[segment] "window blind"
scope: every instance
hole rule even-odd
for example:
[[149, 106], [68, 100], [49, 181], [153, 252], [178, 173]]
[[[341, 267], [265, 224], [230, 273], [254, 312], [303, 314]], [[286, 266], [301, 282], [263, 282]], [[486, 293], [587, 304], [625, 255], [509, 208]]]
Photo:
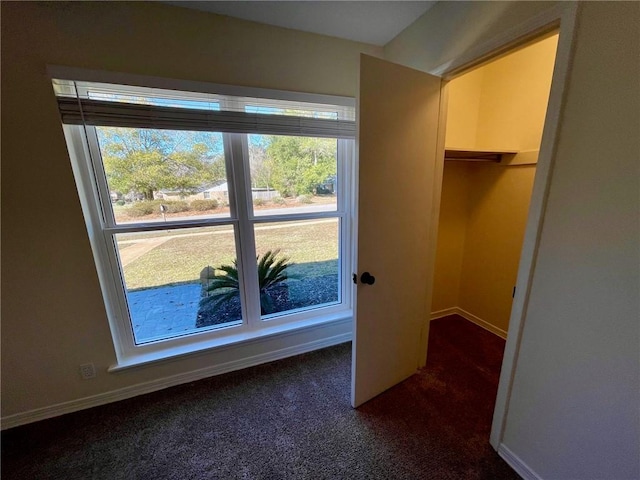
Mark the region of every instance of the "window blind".
[[[261, 134], [339, 138], [355, 139], [356, 129], [352, 108], [346, 118], [327, 118], [327, 111], [331, 111], [332, 106], [309, 104], [298, 102], [280, 102], [277, 108], [273, 108], [273, 103], [263, 99], [251, 99], [236, 97], [203, 95], [202, 100], [215, 104], [215, 108], [193, 108], [196, 95], [192, 92], [176, 92], [154, 89], [149, 96], [149, 90], [123, 86], [102, 84], [92, 90], [90, 83], [80, 82], [57, 81], [55, 85], [59, 109], [64, 124], [81, 125], [204, 131], [214, 131], [230, 133]], [[257, 106], [270, 113], [244, 111], [248, 108]], [[340, 117], [335, 111], [344, 111], [345, 107], [335, 106], [333, 115]], [[129, 95], [123, 102], [123, 92]], [[162, 101], [171, 105], [157, 104]], [[228, 106], [233, 104], [234, 110]]]
[[206, 131], [217, 131], [229, 133], [246, 133], [343, 138], [355, 138], [355, 122], [351, 120], [328, 119], [231, 111], [223, 111], [177, 108], [86, 99], [78, 99], [58, 97], [58, 103], [63, 123], [67, 124], [101, 126]]

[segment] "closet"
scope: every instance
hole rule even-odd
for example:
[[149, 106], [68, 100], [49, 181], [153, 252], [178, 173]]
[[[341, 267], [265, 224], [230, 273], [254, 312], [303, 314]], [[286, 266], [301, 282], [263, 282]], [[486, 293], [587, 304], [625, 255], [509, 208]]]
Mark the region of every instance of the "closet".
[[514, 289], [552, 77], [558, 34], [545, 37], [460, 76], [449, 82], [444, 166], [432, 306], [432, 319], [458, 314], [501, 336], [506, 337]]

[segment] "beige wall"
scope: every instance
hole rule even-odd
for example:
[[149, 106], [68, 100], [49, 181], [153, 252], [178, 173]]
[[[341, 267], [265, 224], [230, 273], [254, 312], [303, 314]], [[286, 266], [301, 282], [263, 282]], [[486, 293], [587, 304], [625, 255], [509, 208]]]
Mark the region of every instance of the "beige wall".
[[478, 68], [447, 83], [447, 110], [445, 144], [447, 148], [470, 149], [476, 149], [480, 109], [485, 68]]
[[490, 148], [495, 145], [519, 151], [525, 150], [539, 150], [553, 72], [558, 35], [554, 35], [488, 64], [483, 68], [484, 72], [479, 110], [476, 146], [481, 149]]
[[577, 42], [542, 233], [503, 442], [524, 460], [543, 478], [640, 478], [640, 280], [640, 33], [640, 4], [636, 2], [585, 2], [578, 20]]
[[[352, 96], [356, 93], [359, 52], [381, 55], [381, 48], [251, 23], [151, 2], [52, 2], [48, 3], [2, 2], [2, 330], [2, 416], [115, 390], [213, 365], [221, 361], [217, 354], [201, 355], [114, 374], [105, 371], [116, 359], [85, 226], [46, 65], [53, 64], [202, 81]], [[94, 361], [99, 374], [91, 381], [80, 380], [78, 365]]]
[[[507, 418], [504, 445], [540, 478], [639, 478], [640, 471], [637, 453], [640, 449], [640, 363], [639, 359], [640, 277], [640, 161], [640, 43], [638, 39], [640, 4], [633, 2], [583, 2], [578, 15], [574, 59], [568, 79], [566, 107], [560, 120], [559, 137], [532, 284]], [[479, 40], [491, 38], [550, 5], [525, 2], [501, 3], [440, 2], [384, 49], [389, 59], [428, 70], [468, 50]]]
[[448, 105], [446, 139], [446, 147], [513, 150], [520, 151], [537, 150], [540, 144], [554, 64], [558, 36], [554, 35], [498, 59], [457, 78], [448, 83]]
[[462, 1], [458, 2], [439, 2], [384, 47], [385, 57], [392, 61], [424, 71], [430, 71], [460, 56], [473, 47], [506, 32], [514, 26], [552, 7], [559, 2], [533, 1]]
[[506, 167], [494, 164], [469, 164], [469, 177], [468, 214], [459, 289], [459, 297], [457, 306], [504, 332], [508, 331], [508, 326], [512, 303], [512, 289], [515, 284], [535, 173], [535, 165]]
[[491, 163], [482, 163], [446, 161], [444, 169], [434, 280], [434, 289], [431, 312], [435, 313], [449, 308], [458, 307], [503, 332], [507, 332], [512, 302], [512, 289], [515, 284], [536, 166], [504, 166]]
[[436, 254], [431, 312], [435, 313], [440, 311], [459, 306], [459, 295], [466, 234], [469, 215], [470, 164], [465, 162], [445, 162], [444, 167]]

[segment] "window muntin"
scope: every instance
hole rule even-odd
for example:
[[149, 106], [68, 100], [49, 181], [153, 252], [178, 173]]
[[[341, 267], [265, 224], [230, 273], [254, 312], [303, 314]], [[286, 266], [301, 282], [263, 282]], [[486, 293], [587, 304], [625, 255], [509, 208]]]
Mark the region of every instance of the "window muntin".
[[[350, 219], [346, 209], [345, 186], [350, 184], [343, 175], [350, 170], [345, 164], [353, 157], [353, 141], [332, 139], [336, 146], [337, 175], [341, 182], [336, 197], [342, 200], [331, 211], [294, 213], [286, 216], [296, 222], [330, 219], [336, 226], [339, 264], [338, 300], [318, 302], [272, 314], [260, 315], [257, 266], [251, 259], [257, 257], [255, 232], [262, 226], [267, 228], [283, 222], [282, 214], [253, 215], [250, 187], [250, 157], [248, 153], [248, 138], [251, 132], [216, 134], [222, 136], [228, 188], [224, 193], [232, 210], [224, 217], [208, 214], [194, 217], [186, 215], [161, 218], [161, 211], [145, 221], [132, 221], [121, 218], [111, 210], [119, 198], [110, 191], [108, 178], [102, 160], [104, 140], [100, 141], [99, 124], [79, 123], [78, 118], [82, 117], [82, 107], [73, 112], [73, 105], [68, 101], [59, 103], [67, 134], [88, 228], [104, 238], [104, 242], [95, 242], [95, 236], [90, 234], [102, 285], [119, 361], [164, 351], [179, 352], [189, 345], [208, 345], [208, 339], [245, 338], [259, 332], [263, 325], [277, 328], [290, 322], [309, 321], [316, 315], [331, 315], [351, 309], [350, 290], [344, 281], [348, 264], [344, 254], [350, 228]], [[135, 275], [126, 271], [128, 266], [121, 266], [120, 259], [129, 246], [124, 242], [147, 236], [158, 236], [160, 232], [176, 237], [194, 237], [198, 229], [225, 228], [234, 231], [238, 261], [240, 315], [229, 316], [221, 323], [156, 334], [147, 332], [146, 336], [134, 330], [136, 324], [129, 321], [132, 308], [130, 298], [137, 290], [127, 287], [135, 284]], [[170, 128], [173, 120], [164, 118], [160, 129], [195, 133], [184, 126], [190, 124], [191, 112], [187, 106], [184, 115], [177, 117], [175, 128]], [[239, 111], [249, 105], [240, 97], [216, 96], [221, 105], [231, 105]], [[326, 107], [327, 111], [337, 111], [340, 119], [353, 117], [353, 109], [348, 107]], [[217, 274], [228, 259], [212, 258], [209, 267]], [[147, 126], [139, 126], [140, 117], [136, 117], [135, 128], [152, 130], [155, 124], [151, 117]], [[131, 128], [109, 118], [106, 126], [118, 128]], [[304, 128], [314, 131], [316, 118], [309, 118]], [[322, 138], [328, 137], [326, 124], [317, 124]], [[71, 113], [70, 122], [66, 122], [63, 106]], [[287, 130], [292, 124], [287, 122], [275, 124]], [[117, 118], [120, 107], [108, 109]], [[188, 92], [176, 92], [192, 99], [195, 94]], [[299, 110], [318, 110], [316, 104]], [[292, 129], [289, 135], [295, 135], [298, 130]], [[282, 104], [283, 100], [273, 100], [275, 104]], [[104, 118], [97, 114], [98, 123]], [[347, 132], [354, 130], [347, 124]], [[151, 106], [150, 116], [156, 111]], [[242, 129], [251, 123], [244, 123]]]

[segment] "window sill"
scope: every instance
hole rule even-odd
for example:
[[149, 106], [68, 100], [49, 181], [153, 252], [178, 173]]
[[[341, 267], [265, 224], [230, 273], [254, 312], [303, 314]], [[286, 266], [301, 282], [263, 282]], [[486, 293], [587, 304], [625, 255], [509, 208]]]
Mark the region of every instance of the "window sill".
[[202, 341], [196, 341], [187, 345], [175, 346], [160, 348], [153, 352], [136, 355], [130, 355], [120, 359], [117, 363], [108, 368], [108, 372], [117, 373], [126, 370], [147, 366], [161, 362], [175, 361], [191, 355], [201, 355], [217, 351], [245, 346], [275, 337], [285, 337], [306, 331], [307, 332], [333, 325], [343, 325], [352, 321], [352, 310], [344, 310], [334, 313], [289, 323], [271, 326], [252, 332], [246, 332], [214, 339], [210, 339]]

